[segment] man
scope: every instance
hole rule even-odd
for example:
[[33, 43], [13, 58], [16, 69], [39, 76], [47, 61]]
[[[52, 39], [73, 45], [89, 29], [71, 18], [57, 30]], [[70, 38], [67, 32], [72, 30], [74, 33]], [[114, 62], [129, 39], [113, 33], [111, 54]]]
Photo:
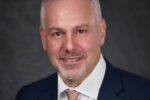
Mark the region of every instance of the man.
[[102, 18], [99, 1], [97, 0], [43, 0], [42, 4], [41, 13], [41, 21], [40, 32], [43, 48], [47, 53], [52, 64], [57, 71], [57, 72], [44, 79], [26, 86], [22, 88], [16, 96], [16, 100], [150, 100], [150, 85], [149, 81], [147, 81], [134, 75], [124, 71], [118, 69], [113, 67], [109, 62], [104, 59], [100, 51], [103, 44], [104, 44], [106, 31], [106, 24], [104, 19]]

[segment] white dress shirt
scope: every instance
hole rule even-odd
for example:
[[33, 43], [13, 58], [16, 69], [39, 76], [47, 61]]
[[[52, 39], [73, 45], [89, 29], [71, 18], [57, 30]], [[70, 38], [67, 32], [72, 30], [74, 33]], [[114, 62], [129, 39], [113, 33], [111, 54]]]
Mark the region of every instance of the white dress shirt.
[[80, 93], [82, 93], [78, 96], [78, 100], [97, 100], [99, 91], [101, 86], [101, 84], [102, 84], [106, 69], [106, 63], [102, 55], [101, 55], [100, 59], [98, 63], [94, 69], [86, 79], [78, 86], [74, 88], [68, 87], [64, 82], [60, 76], [59, 74], [58, 77], [58, 100], [68, 100], [66, 94], [63, 92], [67, 89], [75, 90], [79, 92]]

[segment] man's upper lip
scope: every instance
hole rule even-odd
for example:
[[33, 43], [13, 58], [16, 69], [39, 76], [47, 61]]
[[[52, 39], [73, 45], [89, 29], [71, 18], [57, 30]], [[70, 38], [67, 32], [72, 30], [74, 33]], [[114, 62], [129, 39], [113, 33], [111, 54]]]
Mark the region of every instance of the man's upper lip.
[[74, 56], [70, 57], [66, 56], [61, 56], [63, 57], [59, 57], [59, 59], [80, 59], [84, 57], [82, 56]]

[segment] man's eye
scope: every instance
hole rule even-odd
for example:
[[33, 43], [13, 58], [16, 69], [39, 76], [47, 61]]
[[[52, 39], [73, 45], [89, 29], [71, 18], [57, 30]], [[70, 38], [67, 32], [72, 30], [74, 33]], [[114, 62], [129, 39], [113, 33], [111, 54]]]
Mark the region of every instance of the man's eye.
[[54, 32], [53, 31], [52, 36], [59, 37], [63, 34], [60, 32]]
[[88, 31], [84, 29], [80, 29], [76, 32], [80, 34], [85, 33]]

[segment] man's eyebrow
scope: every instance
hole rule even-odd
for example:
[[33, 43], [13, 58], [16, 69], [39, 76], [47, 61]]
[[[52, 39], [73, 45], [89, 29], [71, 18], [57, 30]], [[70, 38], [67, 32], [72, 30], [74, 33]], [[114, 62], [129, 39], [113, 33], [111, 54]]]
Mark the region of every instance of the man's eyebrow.
[[64, 31], [61, 29], [56, 27], [52, 27], [48, 29], [48, 33], [52, 31]]
[[86, 24], [82, 24], [82, 25], [75, 26], [74, 30], [75, 29], [82, 28], [88, 28], [90, 26]]
[[[50, 33], [52, 31], [60, 31], [64, 32], [64, 30], [60, 28], [56, 27], [51, 27], [48, 29], [48, 33]], [[88, 28], [90, 26], [86, 24], [81, 24], [83, 25], [78, 25], [73, 28], [74, 29], [84, 28]]]

